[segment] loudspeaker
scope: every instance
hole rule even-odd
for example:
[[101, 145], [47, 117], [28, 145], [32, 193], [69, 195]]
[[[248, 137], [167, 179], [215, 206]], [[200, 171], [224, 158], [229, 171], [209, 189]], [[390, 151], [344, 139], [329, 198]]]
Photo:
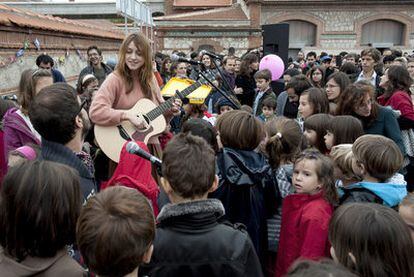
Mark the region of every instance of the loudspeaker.
[[288, 62], [289, 40], [289, 24], [285, 23], [277, 24], [264, 25], [262, 26], [263, 44], [263, 51], [264, 55], [275, 54], [279, 56], [283, 61], [286, 67]]

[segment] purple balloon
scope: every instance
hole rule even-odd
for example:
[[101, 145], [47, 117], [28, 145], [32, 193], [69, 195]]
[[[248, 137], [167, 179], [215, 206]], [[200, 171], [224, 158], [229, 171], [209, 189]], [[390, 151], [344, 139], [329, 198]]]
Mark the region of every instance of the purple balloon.
[[278, 80], [282, 75], [284, 71], [284, 63], [282, 59], [278, 56], [273, 54], [271, 54], [264, 56], [261, 60], [259, 66], [259, 70], [268, 69], [272, 74], [272, 81]]

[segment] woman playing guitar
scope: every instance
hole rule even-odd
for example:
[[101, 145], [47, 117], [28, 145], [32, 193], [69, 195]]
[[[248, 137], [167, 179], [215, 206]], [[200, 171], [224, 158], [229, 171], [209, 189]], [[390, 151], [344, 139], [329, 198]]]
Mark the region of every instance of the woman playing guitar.
[[[96, 125], [103, 126], [116, 126], [125, 121], [129, 121], [136, 129], [145, 129], [148, 124], [144, 118], [128, 112], [139, 100], [146, 98], [150, 100], [158, 106], [164, 101], [160, 93], [160, 90], [153, 74], [152, 57], [150, 45], [146, 37], [141, 34], [135, 33], [125, 37], [119, 51], [119, 61], [114, 72], [109, 75], [101, 86], [92, 102], [89, 113], [91, 119]], [[169, 120], [175, 112], [179, 111], [181, 100], [176, 100], [170, 109], [164, 113], [164, 117]], [[153, 137], [149, 140], [150, 148], [155, 154], [158, 154], [159, 144], [157, 137]]]

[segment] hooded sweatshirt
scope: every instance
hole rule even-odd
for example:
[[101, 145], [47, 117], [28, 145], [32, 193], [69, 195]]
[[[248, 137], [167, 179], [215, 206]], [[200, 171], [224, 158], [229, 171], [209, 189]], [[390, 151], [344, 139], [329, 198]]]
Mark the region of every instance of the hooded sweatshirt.
[[366, 182], [362, 181], [339, 189], [340, 201], [341, 204], [357, 202], [372, 202], [382, 204], [389, 207], [394, 207], [398, 205], [407, 194], [406, 185], [402, 184], [390, 183], [378, 183]]
[[219, 188], [208, 196], [221, 200], [225, 209], [225, 214], [223, 218], [234, 224], [241, 223], [245, 225], [259, 256], [262, 250], [267, 248], [266, 241], [267, 234], [266, 219], [271, 212], [271, 208], [276, 209], [276, 191], [278, 194], [278, 189], [274, 186], [271, 169], [267, 161], [263, 155], [252, 151], [237, 150], [225, 147], [217, 155], [217, 174], [219, 177]]

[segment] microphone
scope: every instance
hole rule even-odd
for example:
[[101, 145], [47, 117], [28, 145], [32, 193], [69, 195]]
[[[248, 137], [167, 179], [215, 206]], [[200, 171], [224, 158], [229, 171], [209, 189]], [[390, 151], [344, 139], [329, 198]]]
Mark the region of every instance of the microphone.
[[162, 163], [162, 161], [161, 160], [142, 149], [136, 142], [132, 141], [129, 141], [126, 146], [126, 150], [128, 153], [138, 155], [138, 156], [143, 158], [160, 167]]
[[203, 55], [207, 55], [215, 59], [221, 60], [222, 58], [222, 57], [214, 53], [210, 52], [206, 50], [202, 50], [200, 53], [201, 57]]
[[199, 61], [195, 61], [187, 58], [181, 57], [175, 54], [172, 54], [171, 56], [171, 60], [174, 62], [181, 62], [188, 63], [194, 65], [200, 65], [203, 64]]

